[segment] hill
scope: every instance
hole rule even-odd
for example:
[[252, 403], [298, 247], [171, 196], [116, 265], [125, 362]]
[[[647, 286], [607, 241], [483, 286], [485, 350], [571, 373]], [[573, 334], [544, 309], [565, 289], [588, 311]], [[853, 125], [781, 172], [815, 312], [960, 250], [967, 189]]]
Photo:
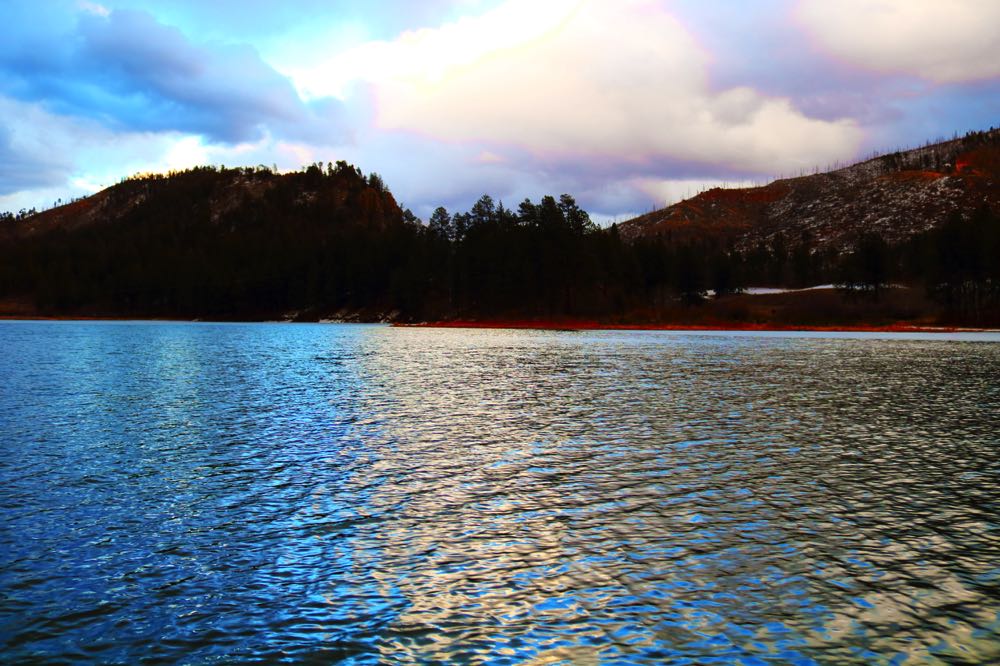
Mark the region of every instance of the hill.
[[378, 307], [385, 275], [373, 275], [370, 267], [394, 260], [392, 239], [407, 232], [404, 213], [376, 174], [367, 177], [343, 161], [334, 166], [313, 165], [298, 173], [276, 174], [265, 168], [219, 169], [207, 166], [173, 174], [137, 176], [83, 199], [44, 212], [0, 219], [0, 294], [23, 303], [29, 312], [133, 316], [195, 316], [211, 314], [222, 317], [256, 318], [314, 305], [332, 306], [331, 298]]
[[664, 237], [686, 241], [709, 240], [729, 244], [741, 251], [774, 244], [779, 236], [782, 244], [806, 243], [811, 251], [841, 253], [853, 250], [862, 234], [874, 232], [893, 246], [941, 225], [955, 214], [967, 219], [982, 205], [1000, 212], [1000, 129], [993, 129], [916, 149], [884, 155], [834, 171], [776, 181], [761, 187], [725, 189], [715, 188], [678, 203], [622, 223], [619, 228], [625, 238]]
[[200, 167], [180, 172], [138, 175], [88, 197], [38, 213], [23, 216], [18, 225], [5, 225], [8, 231], [24, 238], [56, 231], [78, 231], [96, 225], [113, 225], [131, 220], [132, 224], [156, 224], [153, 219], [169, 211], [184, 214], [174, 222], [181, 226], [216, 225], [248, 218], [251, 208], [268, 217], [321, 214], [333, 218], [348, 218], [381, 228], [401, 221], [402, 212], [377, 173], [367, 178], [353, 166], [340, 161], [336, 166], [315, 164], [299, 172], [278, 174], [265, 167], [233, 168]]

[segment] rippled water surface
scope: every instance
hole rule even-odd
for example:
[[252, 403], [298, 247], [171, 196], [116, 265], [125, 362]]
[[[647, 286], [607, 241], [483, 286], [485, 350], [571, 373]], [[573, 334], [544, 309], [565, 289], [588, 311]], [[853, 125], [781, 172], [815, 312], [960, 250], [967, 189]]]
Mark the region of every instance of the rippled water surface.
[[383, 326], [96, 323], [6, 323], [0, 334], [0, 662], [268, 662], [677, 663], [987, 663], [1000, 658], [1000, 343], [895, 337], [398, 329]]

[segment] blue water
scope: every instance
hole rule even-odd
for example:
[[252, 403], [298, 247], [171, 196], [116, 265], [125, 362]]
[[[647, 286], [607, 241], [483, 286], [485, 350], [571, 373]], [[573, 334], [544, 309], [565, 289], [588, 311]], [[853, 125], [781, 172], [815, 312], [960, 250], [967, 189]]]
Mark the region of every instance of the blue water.
[[340, 325], [0, 322], [0, 661], [7, 663], [427, 663], [984, 663], [1000, 661], [1000, 349], [996, 336], [776, 335], [442, 330]]

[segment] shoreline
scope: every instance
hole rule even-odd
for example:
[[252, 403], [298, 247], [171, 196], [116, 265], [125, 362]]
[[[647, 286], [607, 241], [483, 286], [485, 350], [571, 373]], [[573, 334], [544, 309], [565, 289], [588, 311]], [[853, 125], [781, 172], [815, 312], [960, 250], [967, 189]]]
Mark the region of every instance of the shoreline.
[[403, 328], [566, 331], [639, 331], [712, 332], [804, 332], [939, 333], [943, 334], [962, 333], [1000, 333], [1000, 328], [899, 323], [875, 325], [851, 324], [836, 325], [786, 324], [758, 322], [668, 323], [613, 323], [588, 320], [463, 320], [459, 319], [421, 322], [352, 321], [321, 319], [314, 321], [263, 319], [190, 319], [176, 318], [92, 316], [52, 316], [0, 314], [0, 322], [123, 322], [237, 324], [244, 323], [277, 324], [379, 324]]
[[516, 320], [446, 320], [431, 322], [409, 323], [392, 323], [393, 327], [412, 328], [545, 330], [550, 331], [720, 331], [747, 332], [871, 332], [894, 333], [923, 333], [1000, 332], [998, 328], [983, 328], [960, 326], [941, 326], [899, 323], [884, 325], [801, 325], [768, 323], [722, 322], [706, 324], [652, 323], [625, 324], [590, 321]]

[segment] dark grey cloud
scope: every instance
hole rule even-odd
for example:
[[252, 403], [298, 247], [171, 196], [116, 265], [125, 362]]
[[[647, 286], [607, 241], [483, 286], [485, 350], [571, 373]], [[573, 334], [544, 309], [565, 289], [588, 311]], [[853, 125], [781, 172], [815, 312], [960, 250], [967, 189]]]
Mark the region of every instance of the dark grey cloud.
[[39, 102], [56, 113], [93, 119], [113, 129], [133, 131], [176, 131], [200, 134], [215, 142], [233, 143], [257, 139], [266, 131], [292, 140], [335, 140], [344, 129], [341, 108], [334, 99], [311, 105], [301, 100], [289, 79], [273, 69], [249, 46], [192, 43], [180, 30], [163, 24], [144, 11], [120, 10], [106, 16], [83, 14], [67, 32], [27, 32], [20, 38], [16, 33], [0, 50], [0, 84], [7, 95], [25, 101]]

